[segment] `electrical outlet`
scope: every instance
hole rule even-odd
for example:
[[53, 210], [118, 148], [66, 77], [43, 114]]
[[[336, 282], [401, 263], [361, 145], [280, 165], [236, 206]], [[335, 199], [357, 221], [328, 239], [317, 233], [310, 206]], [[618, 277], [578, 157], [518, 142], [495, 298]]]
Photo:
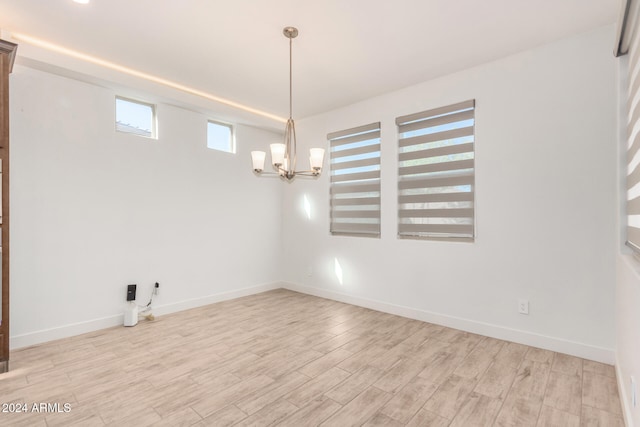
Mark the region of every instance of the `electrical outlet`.
[[518, 302], [518, 312], [521, 314], [529, 315], [529, 301], [525, 299], [519, 299]]
[[632, 375], [630, 378], [631, 391], [630, 396], [631, 400], [631, 404], [634, 409], [637, 405], [637, 390], [635, 378]]
[[135, 301], [136, 297], [136, 293], [137, 285], [135, 284], [131, 284], [127, 286], [127, 290], [126, 301]]
[[154, 286], [153, 293], [153, 294], [157, 296], [159, 293], [159, 283], [157, 282], [156, 281]]
[[307, 271], [307, 275], [308, 277], [312, 277], [313, 275], [313, 267], [310, 265], [309, 264]]

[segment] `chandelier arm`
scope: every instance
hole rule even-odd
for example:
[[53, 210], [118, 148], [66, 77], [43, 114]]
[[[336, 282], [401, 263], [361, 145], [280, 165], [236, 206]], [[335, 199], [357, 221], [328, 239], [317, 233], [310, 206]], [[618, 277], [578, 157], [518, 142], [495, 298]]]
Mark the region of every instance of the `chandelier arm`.
[[304, 170], [302, 171], [296, 171], [292, 172], [296, 175], [307, 176], [318, 176], [320, 172], [319, 171], [309, 170]]
[[293, 158], [291, 166], [291, 170], [294, 171], [297, 165], [297, 143], [295, 126], [295, 122], [291, 118], [291, 137], [293, 141], [292, 144], [292, 152]]
[[290, 64], [289, 70], [290, 74], [289, 95], [289, 101], [290, 111], [289, 118], [292, 119], [292, 44], [293, 38], [291, 37], [289, 38], [290, 50], [290, 57], [289, 66]]
[[290, 117], [287, 122], [285, 130], [285, 157], [288, 161], [285, 170], [289, 171], [293, 171], [296, 167], [295, 162], [295, 139], [292, 144], [292, 131], [293, 121]]

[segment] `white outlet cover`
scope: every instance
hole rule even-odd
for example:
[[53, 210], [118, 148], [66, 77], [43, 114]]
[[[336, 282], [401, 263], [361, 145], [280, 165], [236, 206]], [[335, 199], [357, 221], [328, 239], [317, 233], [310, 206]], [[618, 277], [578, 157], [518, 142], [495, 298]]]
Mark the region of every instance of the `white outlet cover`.
[[521, 314], [529, 315], [529, 301], [525, 299], [519, 299], [518, 302], [518, 312]]

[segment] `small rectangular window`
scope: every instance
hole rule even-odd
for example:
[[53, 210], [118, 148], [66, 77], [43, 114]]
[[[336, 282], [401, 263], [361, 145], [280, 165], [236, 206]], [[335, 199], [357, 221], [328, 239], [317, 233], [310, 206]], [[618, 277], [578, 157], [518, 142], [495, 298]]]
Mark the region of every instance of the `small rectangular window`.
[[116, 97], [116, 130], [121, 132], [130, 133], [150, 138], [156, 138], [156, 127], [155, 106], [151, 104], [118, 97]]
[[330, 232], [334, 235], [350, 235], [378, 237], [380, 232], [380, 122], [328, 134], [330, 145], [330, 158], [331, 180], [330, 192], [331, 212]]
[[399, 138], [398, 201], [398, 235], [401, 237], [473, 240], [475, 231], [474, 200], [475, 171], [474, 166], [474, 151], [475, 101], [471, 100], [449, 106], [397, 118]]
[[207, 136], [207, 146], [208, 148], [230, 153], [235, 153], [235, 147], [233, 135], [233, 125], [210, 121], [208, 121]]

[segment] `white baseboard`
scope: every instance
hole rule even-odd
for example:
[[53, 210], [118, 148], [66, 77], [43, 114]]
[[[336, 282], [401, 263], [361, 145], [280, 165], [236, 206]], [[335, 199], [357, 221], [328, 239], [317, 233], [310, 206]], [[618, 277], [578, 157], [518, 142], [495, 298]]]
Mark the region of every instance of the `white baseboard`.
[[154, 307], [153, 311], [155, 315], [159, 316], [212, 304], [218, 302], [224, 301], [273, 290], [283, 288], [283, 282], [273, 282], [265, 284], [229, 291], [216, 294], [204, 297], [196, 298]]
[[[572, 355], [608, 364], [615, 364], [615, 355], [613, 350], [510, 328], [408, 307], [377, 301], [324, 289], [279, 282], [274, 282], [215, 294], [154, 307], [154, 314], [159, 316], [271, 290], [282, 288], [351, 304], [405, 317], [437, 324], [487, 336], [519, 343]], [[28, 333], [11, 337], [10, 346], [12, 350], [115, 326], [123, 325], [123, 314], [111, 316]]]
[[[57, 327], [14, 336], [10, 337], [10, 348], [13, 350], [55, 340], [69, 337], [112, 327], [123, 325], [123, 313], [111, 316], [75, 323]], [[191, 299], [159, 306], [153, 308], [154, 315], [159, 316], [211, 304], [214, 303], [259, 293], [281, 288], [283, 287], [281, 282], [274, 282], [215, 294], [203, 297]]]
[[123, 324], [123, 314], [115, 315], [87, 321], [75, 323], [53, 328], [23, 334], [10, 337], [10, 349], [13, 350], [55, 340], [82, 334]]
[[545, 349], [604, 363], [615, 364], [615, 355], [614, 350], [539, 334], [487, 323], [442, 314], [378, 301], [341, 293], [330, 290], [287, 283], [283, 283], [282, 287], [290, 290], [321, 297], [392, 314], [462, 330], [473, 333]]
[[618, 390], [621, 403], [624, 420], [627, 427], [634, 427], [634, 423], [633, 418], [631, 405], [629, 396], [627, 392], [629, 385], [625, 380], [622, 373], [621, 368], [616, 356], [616, 361], [615, 365]]

